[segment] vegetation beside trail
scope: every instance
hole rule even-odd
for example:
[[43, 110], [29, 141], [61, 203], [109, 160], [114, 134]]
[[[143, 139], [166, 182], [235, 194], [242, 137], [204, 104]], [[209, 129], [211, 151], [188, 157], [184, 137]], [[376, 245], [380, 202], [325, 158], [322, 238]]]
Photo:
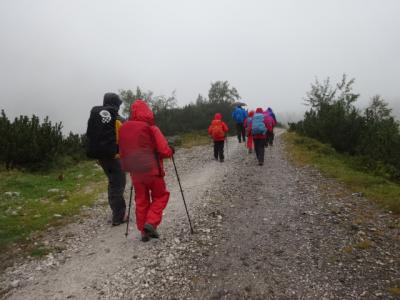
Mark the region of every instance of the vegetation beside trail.
[[181, 135], [180, 136], [178, 142], [178, 147], [187, 148], [191, 148], [195, 146], [207, 145], [212, 143], [212, 139], [208, 134], [207, 132], [200, 131], [202, 132], [195, 132], [185, 133]]
[[100, 193], [106, 190], [106, 179], [100, 167], [93, 161], [86, 161], [61, 171], [54, 170], [46, 173], [31, 173], [14, 170], [0, 172], [0, 240], [1, 264], [3, 264], [8, 252], [28, 251], [33, 256], [39, 256], [46, 253], [45, 248], [35, 246], [34, 233], [39, 233], [50, 226], [56, 226], [64, 224], [70, 217], [79, 213], [81, 208], [92, 205]]
[[180, 135], [188, 133], [204, 131], [207, 132], [208, 127], [213, 119], [216, 112], [222, 113], [224, 122], [228, 125], [231, 133], [235, 131], [235, 124], [231, 116], [234, 108], [234, 103], [240, 99], [238, 92], [235, 87], [231, 87], [227, 81], [218, 81], [211, 84], [208, 94], [208, 98], [199, 94], [196, 101], [182, 107], [178, 107], [176, 97], [174, 91], [170, 97], [162, 96], [154, 96], [152, 91], [143, 92], [138, 86], [135, 91], [131, 90], [121, 90], [120, 92], [123, 103], [123, 113], [125, 117], [129, 117], [130, 105], [137, 99], [144, 99], [152, 109], [154, 113], [156, 123], [163, 133], [168, 136]]
[[319, 170], [325, 175], [336, 178], [348, 186], [351, 191], [356, 192], [360, 192], [369, 199], [373, 200], [381, 206], [396, 213], [400, 213], [400, 184], [390, 180], [376, 173], [372, 169], [369, 173], [364, 170], [360, 170], [358, 159], [347, 154], [343, 154], [339, 153], [328, 144], [324, 144], [314, 139], [297, 134], [293, 132], [288, 132], [283, 135], [290, 158], [295, 162], [301, 165], [311, 165]]
[[322, 83], [317, 80], [311, 87], [304, 100], [310, 108], [304, 115], [304, 120], [290, 124], [290, 129], [302, 135], [316, 139], [321, 142], [331, 145], [336, 151], [353, 156], [358, 163], [358, 168], [366, 172], [372, 171], [388, 179], [400, 182], [400, 125], [393, 115], [391, 109], [381, 96], [377, 95], [372, 98], [368, 107], [362, 110], [354, 106], [360, 95], [353, 92], [354, 79], [348, 80], [344, 74], [342, 80], [333, 87], [330, 83], [329, 78]]
[[52, 123], [47, 116], [42, 121], [36, 116], [20, 116], [11, 121], [8, 117], [3, 109], [0, 115], [0, 167], [9, 170], [16, 169], [34, 171], [40, 171], [69, 166], [86, 159], [85, 150], [85, 136], [71, 133], [67, 136], [62, 135], [62, 123]]

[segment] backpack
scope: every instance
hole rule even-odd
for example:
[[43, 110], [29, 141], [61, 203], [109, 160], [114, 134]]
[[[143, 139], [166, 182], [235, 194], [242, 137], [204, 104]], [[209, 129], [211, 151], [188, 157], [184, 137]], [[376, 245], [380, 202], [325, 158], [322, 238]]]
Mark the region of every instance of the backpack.
[[147, 174], [153, 171], [160, 175], [161, 173], [159, 162], [156, 151], [156, 143], [150, 125], [144, 122], [138, 121], [127, 121], [121, 127], [119, 133], [119, 144], [121, 168], [124, 172], [128, 172], [136, 174]]
[[118, 112], [114, 107], [108, 106], [96, 106], [92, 108], [88, 122], [86, 134], [87, 139], [86, 148], [86, 153], [89, 158], [99, 159], [114, 158], [118, 151], [118, 147], [116, 139], [116, 123]]
[[225, 138], [225, 133], [223, 129], [222, 121], [220, 120], [214, 120], [211, 124], [211, 130], [210, 130], [212, 138], [215, 140], [220, 140]]
[[245, 113], [243, 109], [237, 108], [234, 110], [233, 117], [236, 123], [243, 123], [245, 118]]
[[264, 122], [264, 115], [260, 113], [256, 113], [253, 118], [252, 121], [252, 135], [257, 135], [262, 134], [260, 135], [265, 135], [267, 130]]

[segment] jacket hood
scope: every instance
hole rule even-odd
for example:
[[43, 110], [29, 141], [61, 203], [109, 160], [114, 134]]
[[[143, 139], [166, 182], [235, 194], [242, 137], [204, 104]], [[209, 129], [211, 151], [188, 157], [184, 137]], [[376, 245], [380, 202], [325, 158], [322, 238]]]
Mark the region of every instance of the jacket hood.
[[263, 113], [263, 109], [261, 108], [257, 108], [256, 111], [256, 113]]
[[250, 111], [249, 113], [249, 117], [253, 117], [254, 115], [254, 111]]
[[138, 99], [131, 105], [131, 109], [130, 120], [135, 121], [140, 121], [148, 123], [150, 125], [154, 125], [154, 117], [153, 113], [149, 107], [146, 102], [140, 99]]
[[268, 112], [272, 112], [272, 110], [269, 106], [267, 109]]
[[214, 117], [214, 120], [222, 120], [222, 115], [220, 113], [216, 113]]
[[104, 95], [103, 102], [103, 106], [111, 106], [115, 107], [119, 109], [119, 108], [122, 103], [121, 99], [120, 98], [117, 94], [113, 93], [107, 93]]

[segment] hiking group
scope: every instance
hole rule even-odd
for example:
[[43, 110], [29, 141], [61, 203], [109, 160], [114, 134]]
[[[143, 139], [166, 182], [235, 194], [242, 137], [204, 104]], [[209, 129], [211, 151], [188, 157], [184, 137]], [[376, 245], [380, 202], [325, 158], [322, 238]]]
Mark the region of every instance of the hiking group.
[[[268, 108], [264, 112], [262, 108], [257, 108], [255, 112], [253, 111], [248, 112], [242, 108], [242, 105], [237, 105], [232, 113], [232, 117], [236, 124], [238, 143], [244, 142], [250, 154], [254, 148], [258, 162], [261, 167], [264, 163], [264, 158], [265, 148], [273, 145], [274, 135], [274, 128], [277, 124], [276, 117], [272, 109]], [[227, 139], [228, 126], [222, 121], [222, 116], [220, 113], [216, 113], [213, 121], [212, 121], [208, 131], [214, 142], [214, 158], [222, 163], [224, 160], [224, 143]]]
[[[135, 206], [136, 226], [140, 233], [142, 242], [146, 242], [153, 238], [160, 238], [157, 228], [161, 222], [164, 210], [169, 200], [170, 194], [166, 187], [163, 159], [173, 157], [175, 151], [155, 123], [153, 113], [145, 101], [138, 99], [134, 101], [130, 108], [130, 116], [128, 120], [124, 120], [118, 113], [122, 101], [116, 93], [105, 93], [102, 105], [93, 107], [90, 113], [86, 135], [87, 139], [87, 156], [96, 159], [103, 170], [108, 179], [108, 200], [112, 213], [112, 225], [117, 226], [129, 221], [129, 213], [126, 209], [124, 194], [126, 183], [126, 172], [129, 173], [132, 185], [129, 205], [130, 209], [133, 188], [135, 192]], [[264, 164], [264, 147], [273, 143], [273, 128], [276, 123], [275, 115], [269, 107], [265, 112], [260, 108], [248, 114], [239, 104], [233, 112], [232, 116], [236, 124], [239, 143], [248, 141], [246, 145], [250, 154], [254, 146], [256, 155], [260, 165]], [[224, 144], [227, 140], [228, 126], [223, 122], [221, 113], [216, 113], [208, 129], [209, 134], [214, 142], [214, 157], [217, 161], [224, 162]], [[186, 207], [185, 200], [181, 189], [183, 199]], [[190, 219], [188, 213], [189, 222], [191, 227]]]

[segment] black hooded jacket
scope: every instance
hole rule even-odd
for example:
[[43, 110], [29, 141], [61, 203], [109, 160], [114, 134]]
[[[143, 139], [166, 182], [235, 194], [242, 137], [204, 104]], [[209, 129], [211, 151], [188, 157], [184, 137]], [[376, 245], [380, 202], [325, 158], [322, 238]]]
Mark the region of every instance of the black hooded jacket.
[[[117, 111], [117, 113], [122, 102], [120, 98], [117, 94], [109, 92], [110, 93], [105, 93], [103, 101], [103, 106], [110, 106], [116, 109]], [[126, 121], [125, 120], [124, 118], [119, 115], [117, 115], [117, 119], [122, 122]]]
[[118, 109], [122, 103], [121, 99], [120, 98], [117, 94], [113, 93], [106, 93], [104, 96], [103, 102], [103, 106], [112, 106]]

